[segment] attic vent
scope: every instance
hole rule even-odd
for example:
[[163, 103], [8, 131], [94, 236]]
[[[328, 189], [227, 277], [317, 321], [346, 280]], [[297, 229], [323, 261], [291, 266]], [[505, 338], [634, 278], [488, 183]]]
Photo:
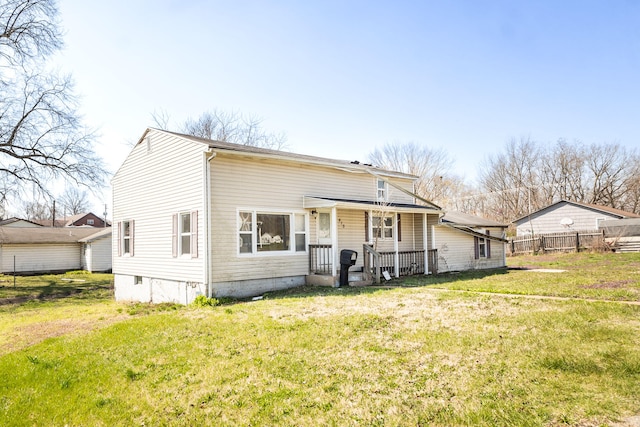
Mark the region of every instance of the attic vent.
[[146, 144], [147, 152], [151, 152], [151, 140], [150, 136], [146, 136], [145, 139]]

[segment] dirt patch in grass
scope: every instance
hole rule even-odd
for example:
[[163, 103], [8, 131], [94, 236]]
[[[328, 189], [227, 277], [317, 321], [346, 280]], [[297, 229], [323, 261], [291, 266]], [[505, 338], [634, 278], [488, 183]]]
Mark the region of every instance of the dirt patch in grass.
[[623, 288], [636, 282], [633, 280], [620, 280], [618, 281], [614, 281], [597, 283], [589, 285], [582, 286], [582, 288], [589, 289], [612, 289]]
[[47, 339], [69, 334], [80, 333], [86, 333], [97, 329], [102, 328], [131, 317], [129, 314], [121, 314], [113, 317], [97, 319], [61, 319], [35, 323], [18, 327], [11, 331], [7, 337], [7, 343], [0, 350], [0, 355], [5, 354], [25, 348], [36, 344]]

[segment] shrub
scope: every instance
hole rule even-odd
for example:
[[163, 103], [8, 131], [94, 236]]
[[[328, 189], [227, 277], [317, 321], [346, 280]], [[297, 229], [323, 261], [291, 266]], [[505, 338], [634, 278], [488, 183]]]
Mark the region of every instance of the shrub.
[[219, 300], [215, 298], [209, 298], [204, 295], [197, 295], [192, 304], [195, 306], [200, 307], [212, 307], [216, 306], [220, 304]]

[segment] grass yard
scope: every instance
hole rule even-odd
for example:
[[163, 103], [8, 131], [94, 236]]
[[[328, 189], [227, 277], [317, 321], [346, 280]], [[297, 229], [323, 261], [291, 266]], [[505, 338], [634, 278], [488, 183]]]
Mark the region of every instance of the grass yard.
[[[640, 306], [622, 301], [640, 302], [640, 254], [574, 254], [509, 259], [513, 266], [567, 270], [562, 273], [544, 273], [521, 269], [486, 273], [472, 272], [391, 282], [392, 288], [303, 288], [266, 295], [263, 300], [200, 308], [171, 305], [120, 304], [113, 301], [109, 289], [110, 275], [71, 275], [86, 282], [64, 282], [59, 275], [28, 279], [33, 283], [1, 282], [0, 301], [0, 425], [137, 426], [245, 425], [428, 426], [632, 426], [640, 412]], [[572, 298], [555, 300], [526, 297], [536, 294]]]

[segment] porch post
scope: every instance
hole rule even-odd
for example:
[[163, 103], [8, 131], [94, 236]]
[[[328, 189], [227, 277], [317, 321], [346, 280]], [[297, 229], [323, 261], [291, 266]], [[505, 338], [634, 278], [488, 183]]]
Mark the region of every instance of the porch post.
[[394, 273], [396, 278], [400, 278], [400, 262], [399, 258], [398, 229], [398, 213], [394, 211], [393, 216], [393, 227], [394, 245]]
[[427, 217], [427, 213], [423, 213], [422, 219], [423, 239], [424, 260], [424, 264], [425, 268], [424, 275], [428, 275], [430, 270], [428, 262], [429, 261], [428, 250], [429, 249], [427, 228], [428, 224]]
[[331, 210], [331, 227], [332, 249], [333, 254], [332, 271], [332, 276], [335, 278], [337, 275], [337, 266], [339, 263], [339, 257], [337, 227], [337, 209], [334, 205]]

